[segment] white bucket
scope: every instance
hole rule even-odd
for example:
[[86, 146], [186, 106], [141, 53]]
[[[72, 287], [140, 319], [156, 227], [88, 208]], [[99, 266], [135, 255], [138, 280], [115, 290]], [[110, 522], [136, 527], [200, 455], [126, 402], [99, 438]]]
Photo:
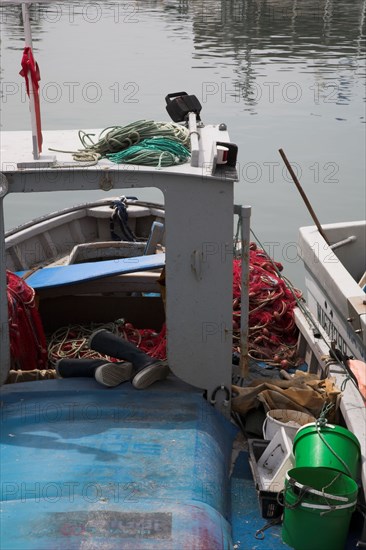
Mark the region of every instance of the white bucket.
[[263, 424], [263, 436], [265, 440], [272, 440], [276, 433], [283, 427], [293, 442], [293, 440], [298, 430], [306, 424], [315, 422], [315, 418], [309, 414], [298, 411], [287, 409], [274, 409], [267, 412], [266, 418]]

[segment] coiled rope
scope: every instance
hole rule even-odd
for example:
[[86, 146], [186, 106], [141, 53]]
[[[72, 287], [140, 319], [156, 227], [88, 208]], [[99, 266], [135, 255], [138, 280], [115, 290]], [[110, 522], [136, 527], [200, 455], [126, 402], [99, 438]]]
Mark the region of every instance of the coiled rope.
[[161, 167], [174, 165], [183, 163], [189, 158], [190, 154], [189, 150], [182, 144], [170, 138], [153, 138], [143, 140], [137, 145], [131, 146], [124, 150], [117, 153], [107, 154], [107, 158], [113, 162], [118, 163], [128, 163]]
[[72, 325], [60, 328], [53, 333], [48, 344], [48, 356], [49, 364], [54, 366], [58, 360], [66, 358], [70, 359], [79, 358], [87, 359], [94, 358], [101, 358], [110, 361], [117, 361], [116, 359], [109, 356], [90, 349], [88, 345], [89, 338], [94, 331], [98, 329], [106, 329], [115, 334], [119, 334], [119, 326], [125, 322], [119, 319], [112, 323], [102, 324], [93, 324], [89, 326], [76, 325]]
[[[124, 126], [113, 126], [105, 128], [99, 135], [95, 143], [93, 139], [96, 135], [80, 130], [78, 136], [84, 148], [76, 151], [66, 151], [54, 149], [49, 150], [60, 152], [71, 153], [74, 160], [82, 166], [91, 166], [97, 163], [100, 158], [105, 157], [117, 163], [121, 162], [157, 166], [168, 166], [185, 162], [190, 155], [189, 147], [190, 141], [190, 133], [186, 127], [172, 122], [158, 122], [142, 119]], [[119, 154], [126, 150], [130, 151], [124, 155]], [[117, 152], [119, 156], [113, 157]], [[56, 163], [56, 167], [61, 166]]]
[[170, 122], [157, 122], [150, 120], [139, 120], [124, 126], [114, 126], [105, 128], [100, 134], [97, 142], [95, 144], [91, 138], [95, 134], [88, 134], [83, 131], [79, 131], [79, 137], [86, 151], [96, 152], [102, 156], [112, 153], [121, 151], [133, 145], [139, 144], [142, 140], [152, 138], [170, 138], [185, 145], [189, 145], [189, 131], [186, 127]]
[[70, 359], [80, 358], [87, 359], [96, 358], [105, 359], [112, 362], [119, 359], [98, 352], [89, 348], [88, 344], [90, 336], [95, 330], [103, 328], [134, 344], [140, 349], [152, 357], [162, 360], [166, 360], [167, 355], [166, 348], [166, 337], [165, 324], [159, 333], [150, 329], [137, 329], [131, 323], [127, 323], [122, 319], [118, 319], [114, 322], [103, 324], [92, 324], [88, 326], [74, 325], [62, 327], [55, 331], [50, 338], [48, 349], [48, 357], [50, 365], [54, 366], [59, 359], [67, 358]]

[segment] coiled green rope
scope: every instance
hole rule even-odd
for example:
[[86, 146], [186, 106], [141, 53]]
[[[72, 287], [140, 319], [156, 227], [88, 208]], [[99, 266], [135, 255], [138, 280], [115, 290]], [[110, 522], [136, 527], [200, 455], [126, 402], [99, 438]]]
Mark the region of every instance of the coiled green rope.
[[101, 132], [97, 143], [93, 143], [91, 137], [94, 134], [87, 134], [83, 131], [79, 131], [79, 137], [85, 149], [99, 154], [105, 156], [110, 153], [118, 152], [138, 143], [145, 139], [159, 137], [171, 138], [186, 145], [189, 143], [189, 130], [183, 126], [169, 122], [157, 122], [149, 120], [139, 120], [125, 126], [115, 126], [106, 128]]
[[138, 145], [133, 145], [122, 151], [115, 153], [107, 154], [107, 158], [116, 163], [130, 163], [134, 164], [156, 166], [157, 168], [179, 164], [184, 162], [190, 157], [190, 151], [181, 143], [170, 138], [154, 138], [142, 140]]
[[[189, 130], [184, 126], [170, 122], [157, 122], [145, 119], [136, 121], [125, 126], [114, 126], [105, 128], [99, 135], [97, 142], [92, 141], [95, 135], [79, 130], [79, 138], [84, 148], [77, 151], [64, 151], [51, 149], [55, 151], [71, 153], [74, 161], [86, 166], [96, 165], [100, 158], [106, 157], [115, 162], [119, 162], [157, 166], [168, 166], [185, 162], [190, 154], [189, 150], [190, 136]], [[118, 153], [134, 148], [124, 157], [112, 158], [114, 153]], [[152, 139], [159, 139], [160, 143], [156, 141], [150, 143]]]

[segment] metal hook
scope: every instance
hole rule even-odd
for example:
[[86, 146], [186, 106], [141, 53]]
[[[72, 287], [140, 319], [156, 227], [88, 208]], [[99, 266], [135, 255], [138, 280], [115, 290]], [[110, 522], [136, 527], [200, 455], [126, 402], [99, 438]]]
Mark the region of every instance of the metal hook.
[[218, 391], [225, 391], [226, 398], [223, 402], [223, 405], [227, 407], [230, 401], [230, 392], [228, 388], [226, 386], [222, 385], [217, 387], [216, 387], [212, 394], [210, 401], [211, 404], [216, 404], [216, 395]]
[[262, 540], [265, 538], [264, 531], [277, 524], [281, 522], [281, 516], [277, 517], [279, 518], [275, 518], [264, 525], [261, 529], [257, 530], [255, 534], [255, 538], [258, 540]]

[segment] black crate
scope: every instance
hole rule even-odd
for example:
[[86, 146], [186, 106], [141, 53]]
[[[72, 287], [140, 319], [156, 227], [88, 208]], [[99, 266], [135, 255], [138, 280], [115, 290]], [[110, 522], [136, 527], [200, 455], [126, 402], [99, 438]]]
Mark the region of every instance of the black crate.
[[248, 439], [249, 453], [249, 462], [256, 488], [261, 509], [262, 518], [270, 519], [278, 517], [283, 513], [283, 506], [278, 501], [278, 492], [267, 491], [262, 489], [260, 485], [260, 480], [257, 468], [257, 463], [270, 442], [266, 440], [256, 439]]

